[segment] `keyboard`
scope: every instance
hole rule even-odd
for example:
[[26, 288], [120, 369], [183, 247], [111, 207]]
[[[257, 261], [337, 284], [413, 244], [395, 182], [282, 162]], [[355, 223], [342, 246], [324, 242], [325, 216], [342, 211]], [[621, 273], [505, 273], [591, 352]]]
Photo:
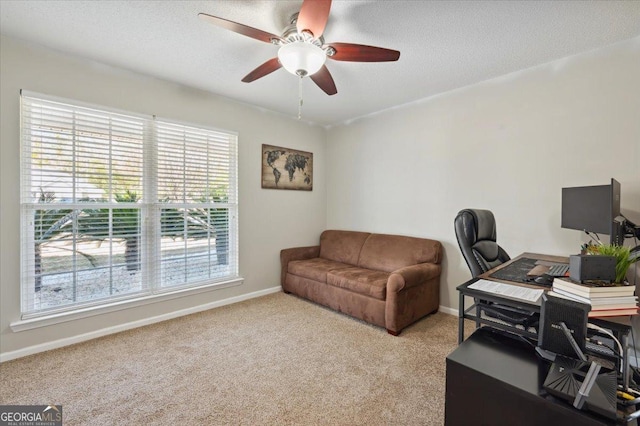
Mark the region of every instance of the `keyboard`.
[[567, 264], [558, 264], [556, 265], [552, 265], [546, 273], [551, 276], [556, 277], [560, 277], [565, 276], [569, 269], [569, 265]]

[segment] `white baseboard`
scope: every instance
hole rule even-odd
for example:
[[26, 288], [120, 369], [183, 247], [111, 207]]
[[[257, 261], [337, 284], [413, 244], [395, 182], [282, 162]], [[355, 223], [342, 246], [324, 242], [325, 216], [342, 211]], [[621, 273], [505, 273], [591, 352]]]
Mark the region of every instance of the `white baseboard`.
[[197, 306], [156, 316], [97, 330], [87, 333], [32, 346], [10, 352], [0, 353], [0, 363], [46, 351], [59, 348], [119, 332], [187, 315], [255, 298], [278, 292], [283, 289], [279, 286], [270, 288]]
[[440, 312], [451, 315], [458, 316], [458, 309], [447, 307], [440, 305], [439, 308], [439, 312]]

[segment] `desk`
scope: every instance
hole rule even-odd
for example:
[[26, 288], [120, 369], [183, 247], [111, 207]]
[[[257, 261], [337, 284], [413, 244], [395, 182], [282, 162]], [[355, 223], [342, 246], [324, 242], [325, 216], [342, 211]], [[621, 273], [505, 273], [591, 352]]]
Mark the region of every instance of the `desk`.
[[[539, 315], [541, 308], [541, 297], [534, 303], [472, 289], [468, 287], [479, 279], [485, 279], [534, 288], [547, 290], [550, 288], [538, 286], [534, 283], [529, 284], [496, 279], [490, 276], [496, 272], [523, 258], [535, 259], [561, 263], [567, 263], [569, 258], [532, 253], [523, 253], [517, 257], [479, 276], [464, 283], [457, 287], [459, 294], [459, 321], [458, 344], [462, 343], [464, 336], [465, 319], [470, 319], [474, 321], [477, 329], [482, 324], [506, 331], [510, 331], [537, 341], [537, 331], [531, 330], [515, 329], [510, 325], [499, 322], [494, 319], [481, 317], [480, 308], [477, 302], [465, 309], [465, 296], [472, 297], [476, 300], [487, 301], [510, 306]], [[620, 340], [623, 347], [623, 358], [624, 364], [622, 370], [625, 384], [628, 384], [629, 371], [628, 362], [628, 337], [631, 330], [631, 322], [629, 317], [608, 317], [605, 319], [589, 318], [589, 322], [611, 330]]]
[[[551, 262], [569, 264], [569, 258], [561, 256], [548, 255], [536, 253], [529, 253], [525, 252], [515, 258], [496, 267], [478, 276], [478, 278], [512, 284], [514, 282], [493, 277], [491, 275], [509, 266], [523, 258], [532, 259]], [[534, 288], [547, 288], [545, 287], [541, 287], [532, 282], [530, 285]], [[519, 285], [524, 283], [518, 282]]]
[[[465, 302], [465, 296], [484, 301], [499, 303], [535, 313], [539, 315], [541, 307], [541, 299], [532, 302], [506, 297], [468, 288], [472, 284], [480, 279], [484, 279], [523, 286], [538, 289], [549, 290], [549, 288], [540, 286], [532, 282], [528, 283], [516, 282], [498, 279], [490, 276], [496, 272], [523, 258], [542, 260], [561, 263], [567, 263], [569, 258], [563, 257], [532, 253], [523, 253], [517, 257], [489, 271], [458, 286], [459, 298], [459, 305], [458, 314], [459, 320], [458, 341], [459, 345], [464, 339], [464, 319], [474, 320], [477, 328], [482, 324], [507, 331], [514, 331], [512, 326], [500, 323], [488, 318], [481, 318], [479, 308], [476, 303], [467, 308]], [[628, 316], [623, 317], [607, 317], [606, 319], [590, 318], [589, 321], [607, 328], [617, 333], [627, 334], [631, 328], [631, 322]], [[537, 340], [537, 333], [531, 331], [518, 329], [518, 333], [526, 337]]]
[[[475, 299], [484, 301], [495, 302], [503, 304], [539, 314], [541, 307], [541, 301], [530, 302], [487, 293], [482, 291], [472, 289], [467, 287], [480, 279], [486, 279], [511, 284], [515, 284], [538, 289], [546, 289], [548, 288], [539, 286], [534, 283], [529, 284], [509, 281], [492, 278], [490, 275], [506, 267], [523, 258], [544, 260], [562, 263], [563, 262], [568, 263], [568, 258], [531, 253], [524, 253], [510, 261], [496, 267], [483, 274], [464, 283], [457, 287], [459, 294], [459, 324], [458, 343], [462, 342], [464, 338], [464, 319], [471, 319], [475, 321], [477, 329], [482, 324], [489, 325], [504, 330], [511, 331], [513, 327], [480, 316], [480, 308], [475, 302], [470, 308], [465, 308], [465, 296], [469, 296]], [[537, 339], [537, 333], [526, 330], [520, 330], [519, 333], [528, 338]]]
[[545, 394], [541, 395], [540, 392], [550, 364], [538, 358], [533, 347], [523, 341], [493, 331], [488, 326], [477, 330], [446, 358], [446, 380], [445, 425], [520, 425], [582, 425], [586, 426], [605, 425], [612, 425], [616, 422], [595, 414], [575, 409], [567, 403]]

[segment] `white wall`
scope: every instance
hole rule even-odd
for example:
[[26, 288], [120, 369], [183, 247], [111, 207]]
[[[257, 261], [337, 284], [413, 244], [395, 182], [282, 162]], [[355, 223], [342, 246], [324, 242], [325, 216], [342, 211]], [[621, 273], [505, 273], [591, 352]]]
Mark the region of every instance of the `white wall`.
[[[103, 329], [264, 290], [279, 285], [279, 252], [280, 248], [315, 244], [322, 229], [335, 228], [402, 234], [433, 238], [444, 242], [445, 254], [440, 305], [457, 308], [456, 286], [471, 276], [457, 248], [452, 220], [459, 209], [470, 207], [493, 209], [498, 220], [498, 240], [513, 256], [524, 251], [564, 254], [575, 253], [583, 239], [578, 231], [559, 229], [561, 187], [606, 184], [612, 176], [622, 183], [623, 214], [640, 224], [640, 38], [489, 81], [397, 108], [326, 130], [196, 90], [0, 37], [0, 358], [63, 339], [73, 339]], [[44, 328], [15, 333], [8, 325], [19, 318], [19, 89], [24, 89], [91, 103], [239, 132], [240, 186], [240, 271], [245, 280], [243, 285]], [[314, 192], [261, 190], [260, 185], [260, 147], [264, 142], [314, 152]]]
[[[28, 352], [32, 346], [75, 337], [132, 322], [280, 286], [279, 252], [281, 248], [315, 244], [326, 223], [325, 129], [225, 99], [208, 93], [93, 62], [64, 55], [2, 36], [0, 40], [0, 106], [1, 110], [0, 155], [0, 358]], [[20, 277], [19, 236], [19, 89], [28, 90], [139, 113], [151, 114], [186, 122], [239, 132], [240, 274], [245, 278], [244, 285], [209, 292], [81, 320], [17, 333], [11, 330], [9, 324], [20, 318], [19, 282]], [[263, 143], [311, 151], [314, 155], [314, 187], [312, 192], [267, 190], [261, 189], [261, 147]]]
[[483, 208], [492, 210], [497, 218], [499, 243], [513, 256], [525, 251], [563, 255], [576, 254], [583, 239], [580, 232], [560, 228], [561, 187], [608, 184], [613, 176], [622, 184], [622, 214], [640, 224], [640, 37], [607, 48], [568, 58], [383, 112], [332, 128], [327, 136], [327, 227], [411, 235], [441, 240], [445, 248], [444, 271], [441, 283], [441, 306], [457, 308], [456, 287], [471, 277], [459, 250], [453, 228], [454, 216], [462, 208]]

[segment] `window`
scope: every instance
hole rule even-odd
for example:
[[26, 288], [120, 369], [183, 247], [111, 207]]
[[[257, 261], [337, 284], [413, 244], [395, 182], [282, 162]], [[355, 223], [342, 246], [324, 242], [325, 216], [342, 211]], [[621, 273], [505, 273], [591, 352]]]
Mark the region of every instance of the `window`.
[[23, 92], [21, 100], [22, 162], [21, 214], [22, 268], [22, 318], [166, 292], [187, 287], [222, 283], [238, 278], [237, 215], [237, 136], [233, 133], [194, 127], [144, 116], [102, 110]]

